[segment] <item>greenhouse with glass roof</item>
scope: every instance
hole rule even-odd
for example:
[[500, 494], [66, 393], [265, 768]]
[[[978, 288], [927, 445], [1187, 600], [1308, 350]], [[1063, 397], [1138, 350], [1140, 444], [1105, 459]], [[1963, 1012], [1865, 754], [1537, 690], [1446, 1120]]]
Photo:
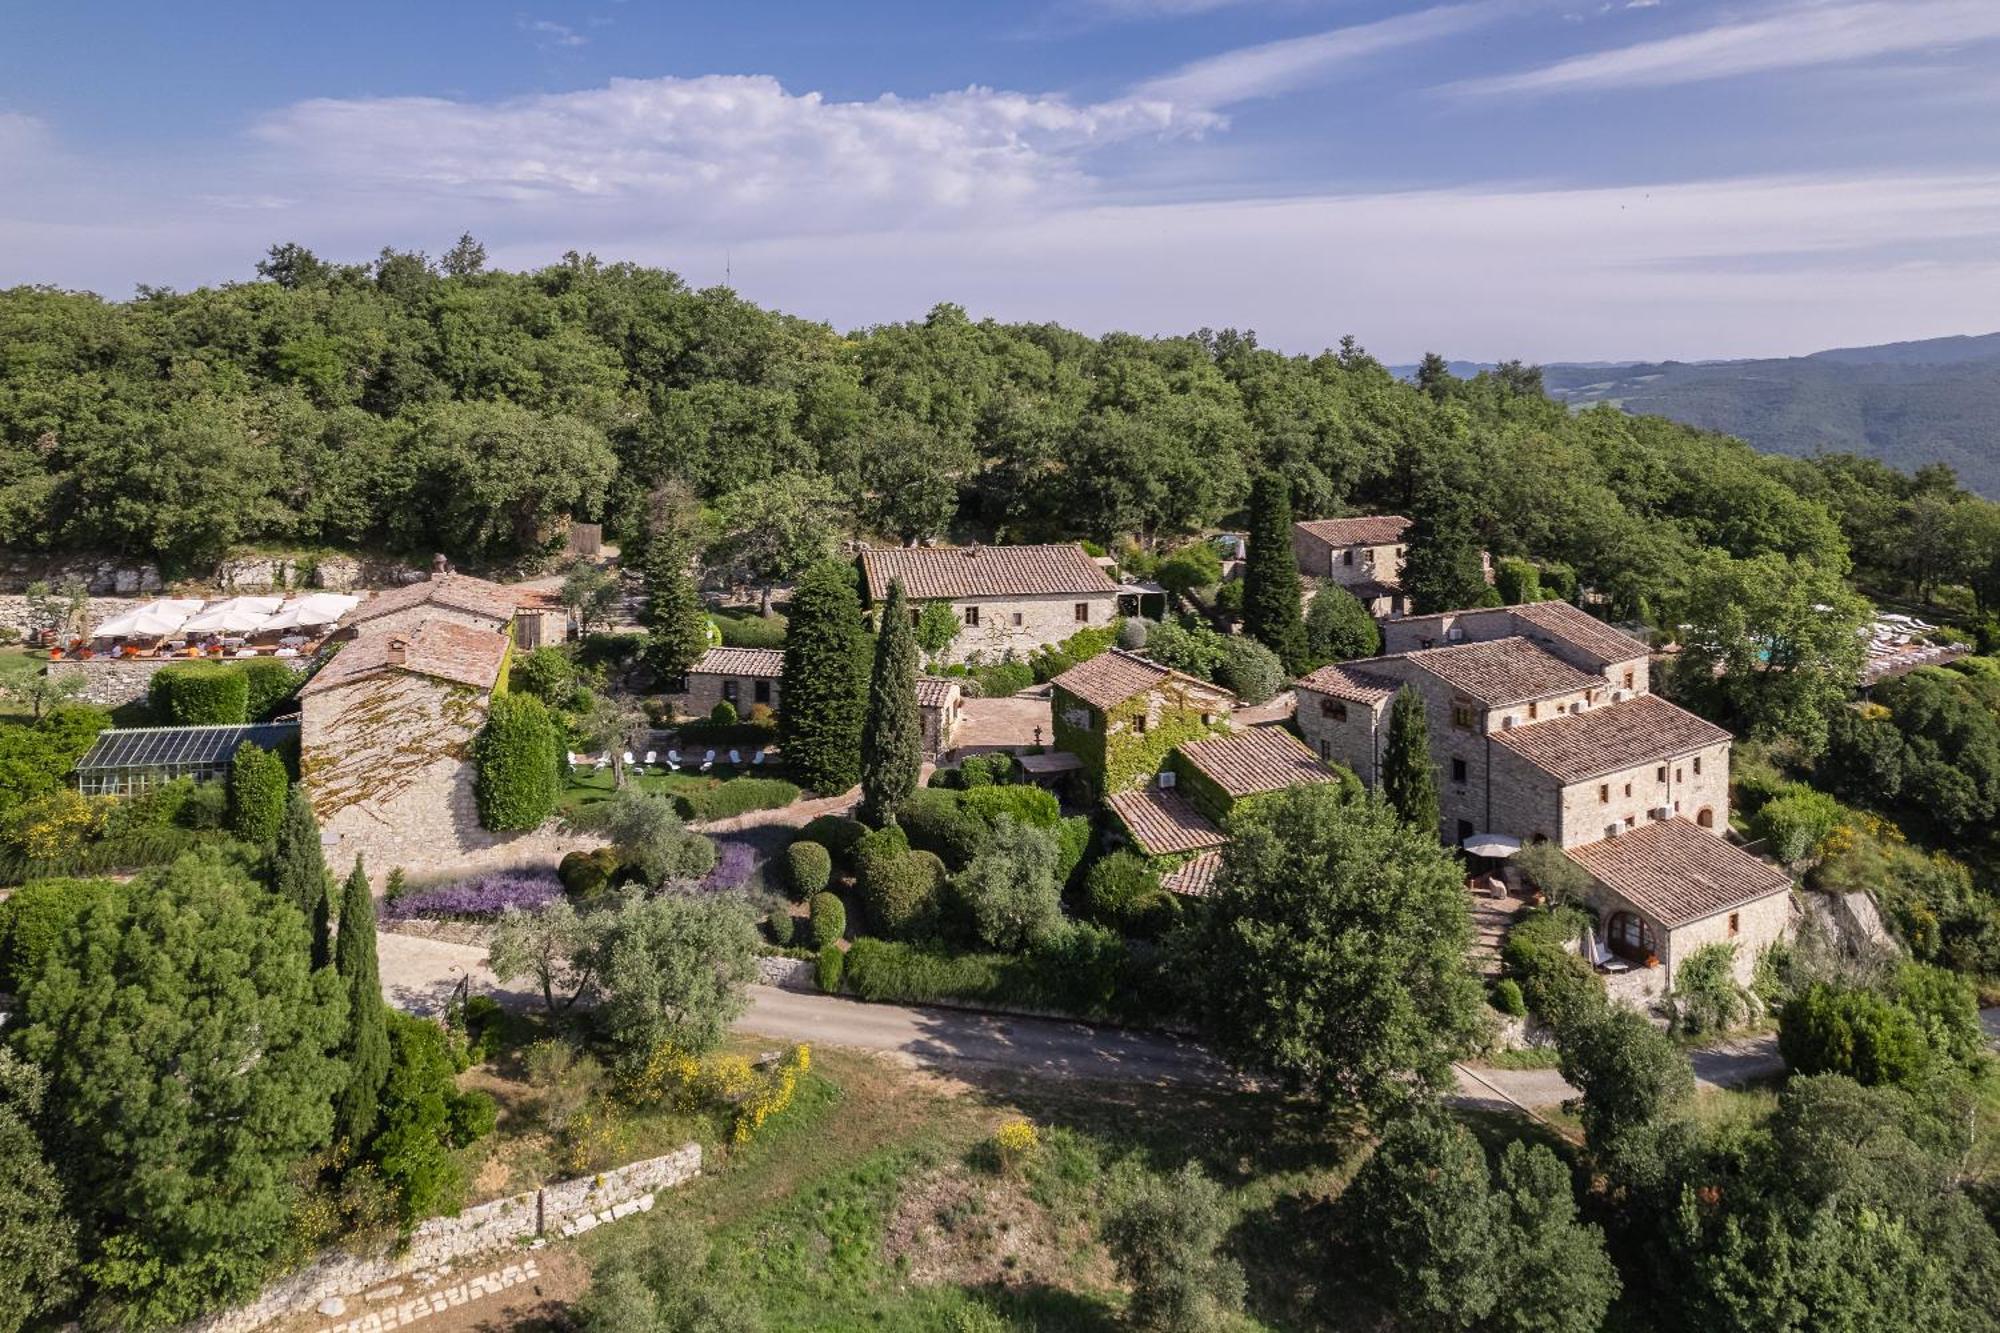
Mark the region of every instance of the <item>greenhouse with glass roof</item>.
[[177, 778], [190, 777], [201, 782], [225, 777], [236, 751], [247, 742], [265, 749], [277, 749], [296, 743], [300, 731], [296, 722], [240, 725], [232, 724], [103, 730], [75, 768], [77, 788], [84, 795], [124, 796], [136, 794]]

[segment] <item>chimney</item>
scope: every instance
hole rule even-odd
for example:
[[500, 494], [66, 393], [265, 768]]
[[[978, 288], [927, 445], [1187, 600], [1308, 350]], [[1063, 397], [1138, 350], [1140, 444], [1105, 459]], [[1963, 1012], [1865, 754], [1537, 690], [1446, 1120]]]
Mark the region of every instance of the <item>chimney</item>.
[[401, 635], [392, 637], [389, 641], [387, 653], [387, 659], [390, 664], [399, 665], [405, 664], [408, 644], [408, 640]]
[[976, 558], [980, 553], [980, 544], [975, 538], [965, 549], [965, 554], [968, 559]]
[[446, 555], [441, 552], [434, 554], [431, 573], [431, 577], [435, 579], [451, 573], [451, 567]]

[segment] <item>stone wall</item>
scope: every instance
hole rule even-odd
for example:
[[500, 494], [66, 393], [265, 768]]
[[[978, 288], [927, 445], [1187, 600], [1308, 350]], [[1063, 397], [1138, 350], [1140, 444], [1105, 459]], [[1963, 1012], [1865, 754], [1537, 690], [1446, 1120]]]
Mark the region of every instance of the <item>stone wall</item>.
[[1393, 699], [1373, 705], [1340, 699], [1300, 686], [1295, 688], [1297, 724], [1304, 740], [1323, 760], [1339, 763], [1353, 770], [1366, 787], [1375, 787], [1380, 751], [1386, 742], [1387, 718]]
[[[78, 698], [85, 702], [113, 708], [146, 699], [152, 676], [165, 667], [188, 664], [197, 660], [226, 663], [235, 659], [147, 658], [128, 659], [109, 656], [100, 656], [87, 659], [65, 658], [49, 663], [47, 670], [50, 677], [79, 679], [83, 684]], [[301, 676], [310, 668], [312, 658], [278, 658]]]
[[[189, 571], [189, 577], [175, 583], [228, 594], [312, 588], [346, 592], [362, 586], [394, 586], [420, 579], [424, 572], [401, 559], [297, 552], [243, 555], [227, 558], [210, 570]], [[88, 556], [72, 557], [0, 555], [0, 590], [22, 592], [31, 583], [42, 580], [54, 586], [73, 578], [82, 579], [94, 598], [138, 597], [147, 599], [165, 591], [167, 585], [156, 563], [123, 561]]]
[[[1058, 644], [1083, 628], [1107, 626], [1117, 615], [1117, 596], [1114, 590], [1100, 593], [1054, 594], [1005, 598], [964, 599], [950, 602], [962, 629], [942, 659], [950, 664], [964, 662], [976, 655], [983, 661], [998, 662], [1011, 653], [1022, 658], [1040, 646]], [[968, 609], [977, 609], [979, 620], [977, 627], [966, 623]], [[1083, 605], [1086, 619], [1078, 619], [1075, 608]]]
[[[1738, 981], [1746, 986], [1752, 982], [1757, 958], [1772, 945], [1789, 937], [1793, 927], [1793, 894], [1783, 891], [1685, 926], [1663, 936], [1662, 960], [1668, 986], [1679, 965], [1694, 951], [1709, 943], [1731, 942], [1737, 945], [1734, 970]], [[1733, 934], [1730, 929], [1732, 916], [1736, 927]]]
[[1698, 823], [1704, 810], [1709, 814], [1709, 828], [1719, 833], [1729, 826], [1729, 742], [1709, 746], [1693, 755], [1648, 763], [1571, 786], [1563, 790], [1559, 837], [1563, 847], [1575, 846], [1603, 840], [1612, 826], [1637, 828], [1662, 807]]
[[522, 1245], [543, 1236], [575, 1234], [652, 1207], [656, 1192], [676, 1187], [700, 1174], [703, 1150], [693, 1141], [665, 1156], [634, 1163], [595, 1176], [558, 1183], [466, 1210], [456, 1217], [430, 1219], [417, 1227], [400, 1253], [361, 1255], [333, 1251], [269, 1286], [255, 1301], [189, 1325], [184, 1333], [246, 1333], [277, 1319], [310, 1311], [329, 1297], [349, 1297], [398, 1277], [418, 1273], [471, 1256]]
[[[0, 628], [12, 629], [24, 638], [33, 631], [45, 627], [45, 623], [38, 623], [31, 614], [27, 598], [21, 595], [0, 595]], [[86, 627], [92, 627], [154, 599], [140, 596], [93, 596], [85, 609]]]
[[797, 992], [816, 993], [818, 989], [814, 962], [808, 960], [791, 958], [780, 955], [760, 955], [756, 960], [760, 984]]

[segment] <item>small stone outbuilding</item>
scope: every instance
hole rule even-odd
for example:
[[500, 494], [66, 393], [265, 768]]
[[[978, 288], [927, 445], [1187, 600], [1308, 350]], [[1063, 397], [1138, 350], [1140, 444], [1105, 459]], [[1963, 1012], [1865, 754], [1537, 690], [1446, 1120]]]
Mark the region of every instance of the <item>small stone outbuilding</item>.
[[893, 582], [900, 582], [916, 616], [926, 602], [949, 604], [961, 627], [958, 636], [942, 656], [946, 662], [1001, 661], [1064, 641], [1081, 629], [1108, 626], [1118, 615], [1119, 586], [1076, 544], [865, 549], [859, 557], [869, 603], [880, 606]]
[[762, 705], [776, 712], [780, 706], [784, 653], [778, 649], [718, 647], [707, 650], [690, 668], [678, 689], [667, 692], [679, 715], [704, 718], [721, 702], [729, 702], [740, 716], [747, 716], [753, 707]]

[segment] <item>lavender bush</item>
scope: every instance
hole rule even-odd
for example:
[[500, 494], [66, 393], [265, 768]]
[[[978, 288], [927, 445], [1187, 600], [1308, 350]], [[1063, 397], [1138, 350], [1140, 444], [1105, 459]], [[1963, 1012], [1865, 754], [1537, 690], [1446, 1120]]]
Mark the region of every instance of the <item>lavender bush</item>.
[[697, 885], [698, 892], [719, 892], [741, 890], [750, 880], [757, 870], [758, 858], [755, 848], [747, 842], [731, 839], [715, 839], [717, 858], [714, 867]]
[[496, 919], [511, 906], [535, 912], [563, 895], [560, 882], [551, 872], [507, 871], [483, 874], [449, 884], [411, 890], [386, 903], [381, 916], [386, 920], [429, 918], [485, 920]]

